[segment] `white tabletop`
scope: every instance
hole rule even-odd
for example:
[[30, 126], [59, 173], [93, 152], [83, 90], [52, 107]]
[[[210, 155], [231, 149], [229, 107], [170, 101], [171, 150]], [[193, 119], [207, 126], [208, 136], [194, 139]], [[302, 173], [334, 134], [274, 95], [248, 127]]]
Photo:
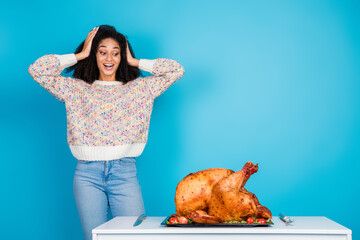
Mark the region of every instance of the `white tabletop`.
[[202, 234], [200, 233], [213, 234], [272, 234], [339, 234], [351, 236], [351, 230], [325, 217], [289, 217], [295, 221], [291, 224], [286, 224], [277, 217], [272, 218], [274, 225], [267, 227], [169, 227], [160, 225], [165, 218], [166, 217], [147, 217], [138, 227], [133, 227], [133, 224], [137, 218], [136, 216], [132, 217], [117, 217], [101, 225], [93, 230], [93, 234], [171, 234]]

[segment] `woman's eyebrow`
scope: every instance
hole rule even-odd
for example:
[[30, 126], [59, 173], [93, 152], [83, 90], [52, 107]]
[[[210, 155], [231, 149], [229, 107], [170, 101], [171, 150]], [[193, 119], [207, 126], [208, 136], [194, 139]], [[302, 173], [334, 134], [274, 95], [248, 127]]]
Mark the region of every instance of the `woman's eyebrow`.
[[[106, 46], [102, 45], [100, 47], [99, 45], [99, 49], [101, 47], [108, 48]], [[120, 48], [118, 47], [113, 47], [113, 49], [119, 49], [120, 51]]]

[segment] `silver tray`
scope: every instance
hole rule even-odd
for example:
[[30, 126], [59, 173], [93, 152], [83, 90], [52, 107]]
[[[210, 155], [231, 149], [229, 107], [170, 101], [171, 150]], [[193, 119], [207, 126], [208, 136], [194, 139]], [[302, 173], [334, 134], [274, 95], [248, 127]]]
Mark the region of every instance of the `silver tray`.
[[161, 224], [162, 225], [170, 227], [268, 227], [274, 224], [273, 222], [269, 223], [262, 224], [258, 223], [215, 223], [199, 223], [179, 224], [168, 224], [166, 223], [171, 216], [169, 216], [165, 218]]

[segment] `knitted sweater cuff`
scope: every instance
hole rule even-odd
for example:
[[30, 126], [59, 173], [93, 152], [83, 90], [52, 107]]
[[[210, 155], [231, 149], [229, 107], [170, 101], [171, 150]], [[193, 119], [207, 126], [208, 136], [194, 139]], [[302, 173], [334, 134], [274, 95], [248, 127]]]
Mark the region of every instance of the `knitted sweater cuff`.
[[155, 65], [156, 60], [140, 59], [139, 62], [139, 69], [149, 72], [151, 72], [152, 74], [154, 63]]
[[75, 65], [77, 62], [77, 58], [76, 60], [75, 54], [71, 53], [73, 54], [57, 55], [57, 56], [60, 62], [60, 66], [63, 68], [65, 68]]

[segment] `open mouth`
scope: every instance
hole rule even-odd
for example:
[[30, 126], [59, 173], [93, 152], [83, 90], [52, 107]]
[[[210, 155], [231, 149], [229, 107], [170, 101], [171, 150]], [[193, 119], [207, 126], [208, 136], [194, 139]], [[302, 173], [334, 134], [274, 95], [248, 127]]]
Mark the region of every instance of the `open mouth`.
[[112, 70], [114, 66], [114, 64], [103, 64], [106, 70]]

